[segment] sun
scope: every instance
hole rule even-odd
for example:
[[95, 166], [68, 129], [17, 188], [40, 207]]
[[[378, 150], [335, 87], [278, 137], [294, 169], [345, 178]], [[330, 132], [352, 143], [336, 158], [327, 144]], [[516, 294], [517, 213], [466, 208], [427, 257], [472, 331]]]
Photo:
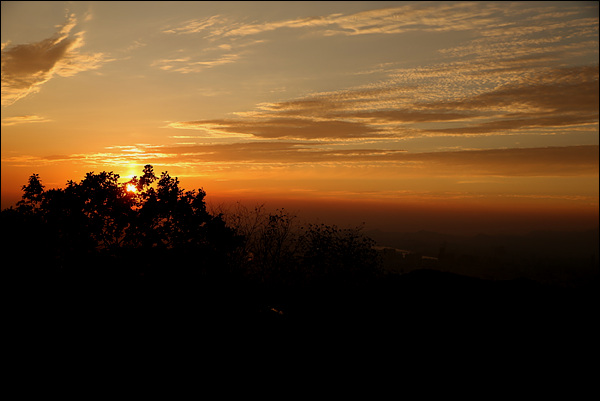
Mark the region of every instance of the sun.
[[136, 193], [137, 191], [137, 189], [135, 185], [133, 184], [127, 184], [126, 187], [126, 191], [132, 193]]

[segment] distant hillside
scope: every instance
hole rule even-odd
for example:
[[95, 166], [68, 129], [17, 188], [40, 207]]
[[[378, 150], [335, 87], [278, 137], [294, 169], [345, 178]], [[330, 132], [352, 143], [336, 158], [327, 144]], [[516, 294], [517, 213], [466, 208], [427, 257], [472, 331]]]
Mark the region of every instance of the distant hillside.
[[597, 285], [599, 270], [599, 229], [577, 232], [538, 231], [522, 235], [489, 235], [461, 236], [422, 231], [410, 233], [371, 231], [365, 232], [380, 245], [380, 252], [383, 256], [386, 271], [404, 273], [419, 268], [432, 268], [476, 277], [492, 279], [505, 279], [526, 278], [545, 283], [579, 287], [593, 285]]

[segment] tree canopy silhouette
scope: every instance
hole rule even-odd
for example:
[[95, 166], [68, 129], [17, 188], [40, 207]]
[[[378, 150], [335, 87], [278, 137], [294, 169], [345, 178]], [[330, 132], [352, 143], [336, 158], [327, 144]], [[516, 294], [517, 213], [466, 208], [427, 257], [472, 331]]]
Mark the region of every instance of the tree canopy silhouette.
[[[184, 192], [177, 179], [164, 172], [157, 179], [151, 165], [146, 165], [140, 178], [135, 177], [125, 183], [119, 183], [120, 176], [112, 172], [88, 173], [81, 182], [68, 181], [65, 188], [45, 190], [37, 173], [33, 174], [23, 189], [22, 200], [13, 208], [6, 209], [1, 213], [4, 232], [8, 234], [7, 250], [16, 256], [29, 255], [21, 267], [31, 272], [47, 274], [51, 272], [74, 272], [81, 274], [115, 271], [120, 275], [134, 268], [136, 274], [146, 274], [145, 269], [161, 270], [161, 274], [174, 270], [194, 270], [189, 262], [190, 252], [195, 252], [198, 263], [192, 263], [199, 269], [207, 270], [219, 268], [225, 270], [241, 240], [234, 230], [226, 226], [221, 215], [214, 216], [206, 211], [205, 193], [202, 189]], [[134, 185], [137, 191], [127, 191], [127, 185]]]
[[340, 229], [334, 226], [318, 225], [298, 225], [295, 217], [282, 209], [267, 214], [261, 206], [252, 211], [239, 209], [228, 216], [210, 213], [206, 204], [206, 192], [202, 189], [187, 191], [181, 188], [178, 178], [172, 178], [166, 170], [157, 178], [152, 165], [145, 165], [141, 176], [119, 183], [120, 176], [112, 172], [88, 173], [80, 182], [68, 181], [65, 188], [46, 190], [38, 174], [31, 175], [16, 206], [2, 211], [2, 225], [5, 233], [10, 234], [5, 241], [7, 251], [21, 260], [20, 269], [39, 278], [55, 274], [71, 277], [86, 277], [92, 281], [133, 279], [138, 280], [176, 280], [188, 284], [203, 279], [229, 279], [242, 277], [246, 280], [271, 285], [298, 285], [326, 279], [340, 282], [362, 279], [377, 272], [377, 257], [372, 241], [361, 234], [359, 229]]
[[[32, 174], [23, 188], [22, 198], [16, 205], [1, 212], [4, 254], [7, 265], [4, 271], [24, 278], [25, 289], [17, 299], [31, 304], [29, 311], [41, 310], [38, 316], [55, 318], [57, 311], [68, 311], [66, 320], [75, 322], [82, 316], [91, 314], [95, 320], [100, 314], [120, 317], [123, 322], [142, 315], [149, 325], [156, 321], [195, 325], [198, 321], [215, 322], [211, 317], [258, 317], [264, 311], [291, 313], [302, 321], [331, 322], [334, 316], [351, 323], [361, 318], [363, 322], [383, 321], [400, 312], [400, 305], [413, 305], [415, 320], [436, 313], [440, 321], [462, 309], [466, 319], [491, 310], [503, 311], [505, 298], [495, 294], [514, 294], [512, 287], [499, 287], [498, 283], [468, 280], [432, 272], [387, 277], [382, 271], [374, 241], [362, 234], [361, 228], [344, 228], [323, 224], [304, 224], [283, 208], [270, 213], [262, 206], [249, 209], [240, 205], [235, 210], [216, 213], [207, 208], [206, 192], [201, 188], [186, 192], [166, 170], [156, 177], [152, 165], [146, 165], [141, 175], [123, 183], [114, 172], [87, 173], [80, 182], [68, 181], [64, 188], [46, 189], [38, 174]], [[474, 298], [487, 300], [476, 305], [471, 302]], [[536, 299], [543, 292], [535, 291], [530, 299]]]

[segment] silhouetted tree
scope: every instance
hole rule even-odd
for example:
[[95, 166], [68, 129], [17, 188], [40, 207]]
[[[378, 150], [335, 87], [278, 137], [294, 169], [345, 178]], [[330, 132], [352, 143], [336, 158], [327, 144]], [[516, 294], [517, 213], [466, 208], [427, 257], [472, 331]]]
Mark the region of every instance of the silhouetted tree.
[[44, 191], [44, 187], [41, 183], [39, 178], [39, 174], [34, 174], [29, 178], [28, 185], [23, 185], [22, 189], [23, 191], [22, 200], [18, 203], [21, 205], [28, 205], [32, 207], [38, 206], [41, 201], [41, 196]]
[[[22, 199], [16, 207], [2, 211], [2, 221], [6, 232], [16, 232], [11, 241], [13, 248], [23, 251], [34, 244], [46, 257], [45, 266], [51, 265], [57, 268], [96, 265], [110, 257], [113, 265], [118, 264], [126, 265], [130, 262], [138, 262], [139, 266], [165, 270], [167, 264], [184, 266], [190, 272], [199, 265], [204, 269], [225, 268], [230, 261], [226, 253], [233, 252], [239, 241], [233, 230], [226, 226], [221, 216], [210, 215], [206, 209], [204, 189], [185, 192], [179, 187], [179, 180], [163, 172], [154, 189], [151, 185], [157, 180], [151, 165], [146, 165], [141, 178], [134, 177], [127, 183], [119, 183], [119, 175], [112, 172], [88, 173], [81, 182], [68, 181], [65, 189], [52, 189], [45, 191], [38, 174], [33, 174], [29, 179], [28, 185], [24, 185]], [[136, 185], [137, 192], [127, 191], [127, 184]], [[156, 250], [171, 251], [167, 254]], [[129, 255], [126, 263], [124, 255]]]
[[228, 224], [235, 228], [244, 238], [243, 248], [245, 255], [244, 259], [247, 272], [258, 280], [275, 285], [311, 285], [315, 283], [331, 283], [346, 284], [372, 278], [380, 273], [380, 259], [374, 248], [375, 242], [363, 234], [360, 228], [341, 229], [336, 226], [311, 224], [301, 225], [296, 217], [282, 208], [270, 213], [265, 210], [264, 205], [258, 206], [251, 210], [238, 203], [234, 210], [225, 213]]
[[[3, 210], [1, 214], [6, 260], [20, 260], [12, 269], [39, 283], [37, 292], [51, 298], [61, 294], [75, 305], [82, 300], [110, 303], [118, 310], [120, 302], [129, 298], [129, 305], [139, 305], [139, 299], [154, 300], [146, 307], [147, 312], [163, 310], [172, 315], [174, 307], [188, 318], [196, 308], [220, 310], [228, 305], [238, 310], [258, 290], [266, 297], [284, 299], [315, 284], [343, 286], [364, 282], [377, 274], [377, 260], [372, 241], [361, 234], [359, 229], [345, 229], [324, 225], [299, 225], [296, 217], [282, 208], [270, 213], [260, 206], [252, 210], [239, 210], [229, 215], [208, 212], [205, 192], [202, 188], [184, 192], [178, 180], [165, 171], [157, 178], [151, 165], [146, 165], [141, 176], [124, 183], [119, 182], [120, 176], [112, 172], [88, 173], [80, 182], [68, 181], [64, 188], [45, 190], [37, 173], [31, 176], [16, 207]], [[128, 190], [128, 185], [135, 186], [136, 191]], [[114, 293], [107, 298], [108, 289]]]
[[301, 268], [311, 280], [323, 281], [342, 285], [358, 283], [373, 278], [379, 273], [380, 263], [378, 253], [374, 250], [375, 241], [362, 234], [360, 228], [352, 228], [342, 229], [334, 225], [317, 224], [309, 224], [298, 240], [298, 250]]

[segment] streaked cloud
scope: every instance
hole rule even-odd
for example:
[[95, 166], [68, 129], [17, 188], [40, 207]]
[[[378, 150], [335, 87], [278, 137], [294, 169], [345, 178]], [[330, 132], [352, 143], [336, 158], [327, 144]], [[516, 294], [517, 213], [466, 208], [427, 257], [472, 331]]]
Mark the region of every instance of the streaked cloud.
[[[249, 23], [220, 15], [188, 20], [175, 27], [164, 28], [163, 32], [170, 34], [194, 34], [201, 33], [208, 38], [240, 37], [260, 34], [280, 29], [298, 29], [309, 28], [312, 34], [318, 34], [328, 36], [339, 35], [352, 36], [370, 34], [396, 34], [412, 32], [440, 32], [477, 30], [480, 36], [494, 37], [514, 34], [519, 36], [562, 28], [587, 26], [593, 28], [593, 18], [586, 17], [585, 8], [593, 8], [592, 4], [586, 5], [574, 4], [571, 8], [563, 4], [549, 5], [544, 13], [540, 13], [540, 7], [515, 2], [511, 3], [487, 2], [423, 2], [369, 10], [346, 14], [342, 13], [335, 13], [327, 15], [295, 18], [277, 21], [254, 22]], [[572, 20], [568, 23], [554, 19], [572, 16]], [[510, 22], [506, 21], [506, 16], [512, 17]], [[545, 25], [538, 22], [550, 22]], [[534, 27], [532, 21], [537, 23]], [[525, 29], [522, 24], [527, 24]]]
[[531, 176], [566, 176], [583, 174], [588, 175], [598, 175], [599, 161], [598, 146], [593, 144], [588, 146], [550, 147], [536, 148], [498, 149], [467, 151], [423, 153], [416, 156], [416, 160], [426, 161], [444, 169], [449, 168], [448, 173], [452, 174], [452, 170], [461, 170], [471, 175]]
[[[22, 11], [2, 45], [3, 105], [8, 105], [38, 90], [60, 91], [59, 85], [45, 85], [49, 80], [99, 68], [109, 60], [106, 52], [121, 55], [119, 64], [86, 82], [84, 73], [77, 76], [84, 102], [30, 102], [19, 103], [2, 116], [3, 136], [11, 148], [2, 150], [4, 176], [29, 170], [60, 171], [68, 179], [88, 171], [140, 172], [146, 163], [199, 183], [205, 179], [219, 191], [271, 190], [281, 185], [281, 192], [310, 193], [315, 196], [393, 198], [409, 193], [438, 199], [440, 203], [464, 197], [511, 196], [592, 199], [597, 206], [599, 91], [597, 2], [317, 2], [291, 6], [281, 3], [255, 5], [193, 2], [153, 3], [142, 13], [132, 4], [94, 3], [94, 21], [84, 23], [86, 5], [72, 6], [78, 13], [48, 34], [46, 21], [65, 15], [62, 7], [51, 16], [38, 18], [42, 25], [24, 30], [32, 14]], [[47, 39], [35, 43], [15, 44], [16, 39], [36, 33]]]
[[239, 37], [260, 34], [280, 29], [295, 29], [310, 28], [312, 32], [319, 32], [323, 35], [395, 34], [413, 31], [445, 31], [471, 29], [479, 27], [488, 27], [494, 23], [493, 15], [501, 9], [496, 3], [486, 3], [483, 7], [468, 2], [464, 3], [447, 4], [439, 3], [410, 4], [393, 7], [363, 11], [349, 14], [337, 13], [321, 16], [303, 17], [277, 21], [246, 23], [242, 21], [236, 21], [217, 15], [210, 17], [185, 21], [175, 28], [167, 28], [163, 32], [173, 34], [205, 33], [205, 37]]
[[51, 37], [38, 42], [25, 44], [2, 46], [2, 106], [8, 106], [32, 93], [38, 92], [43, 84], [56, 76], [69, 77], [84, 71], [96, 69], [102, 66], [108, 60], [106, 55], [102, 53], [85, 53], [80, 51], [84, 44], [83, 31], [72, 34], [71, 32], [77, 23], [76, 16], [72, 13], [63, 25], [58, 27], [57, 32]]
[[[374, 75], [372, 84], [326, 92], [313, 93], [299, 98], [257, 104], [255, 110], [234, 113], [236, 118], [201, 120], [193, 119], [171, 123], [172, 128], [196, 129], [211, 132], [213, 136], [226, 135], [252, 136], [259, 139], [334, 139], [354, 141], [439, 135], [493, 135], [522, 133], [543, 128], [558, 130], [586, 125], [593, 129], [598, 123], [598, 64], [588, 64], [598, 53], [598, 30], [597, 5], [585, 3], [571, 5], [550, 3], [542, 7], [528, 3], [469, 2], [463, 3], [425, 2], [345, 14], [339, 13], [321, 16], [249, 24], [217, 16], [201, 20], [191, 20], [170, 31], [177, 34], [203, 33], [208, 38], [223, 40], [253, 36], [280, 29], [309, 28], [310, 35], [321, 35], [402, 34], [415, 31], [430, 32], [463, 31], [466, 39], [460, 45], [439, 48], [440, 61], [404, 68], [389, 62], [376, 64], [365, 75]], [[191, 66], [179, 68], [179, 72], [198, 71]], [[174, 62], [163, 67], [177, 69]], [[191, 65], [191, 60], [181, 60], [181, 64]]]
[[196, 168], [207, 174], [234, 168], [249, 171], [256, 169], [293, 167], [316, 168], [327, 167], [345, 170], [366, 169], [371, 173], [375, 171], [385, 172], [387, 178], [400, 176], [425, 177], [435, 173], [435, 177], [504, 176], [510, 177], [563, 176], [598, 176], [599, 162], [599, 145], [555, 147], [494, 149], [430, 152], [418, 153], [374, 147], [364, 148], [342, 147], [321, 142], [256, 141], [241, 143], [174, 146], [158, 146], [138, 145], [107, 148], [105, 152], [42, 157], [24, 156], [6, 157], [1, 161], [9, 165], [37, 165], [66, 162], [90, 165], [101, 165], [124, 166], [152, 164], [158, 166], [170, 166], [180, 168]]
[[317, 143], [308, 144], [285, 142], [251, 142], [253, 143], [166, 147], [156, 150], [163, 154], [173, 154], [178, 159], [182, 158], [200, 163], [205, 162], [227, 162], [295, 164], [335, 163], [347, 167], [367, 165], [383, 170], [387, 170], [388, 174], [420, 174], [459, 175], [540, 176], [598, 175], [599, 155], [597, 145], [584, 146], [529, 148], [412, 153], [401, 150], [394, 150], [378, 148], [323, 148], [323, 144]]
[[200, 72], [208, 68], [213, 68], [213, 67], [232, 63], [240, 59], [241, 55], [232, 53], [226, 53], [213, 58], [209, 58], [197, 57], [193, 58], [188, 56], [179, 58], [155, 60], [151, 65], [163, 70], [177, 72], [186, 74], [189, 73]]
[[461, 127], [433, 130], [439, 133], [484, 133], [505, 131], [512, 131], [525, 128], [573, 126], [587, 124], [597, 124], [599, 117], [599, 96], [598, 65], [553, 69], [538, 75], [531, 79], [504, 86], [492, 91], [457, 101], [432, 103], [424, 106], [439, 110], [440, 108], [456, 110], [472, 110], [494, 118], [489, 121]]
[[173, 34], [190, 34], [197, 33], [205, 31], [209, 29], [217, 29], [215, 30], [223, 29], [226, 24], [231, 23], [229, 19], [220, 15], [215, 15], [208, 17], [204, 18], [187, 20], [181, 24], [177, 27], [172, 28], [168, 27], [163, 29], [162, 33]]
[[[235, 41], [235, 43], [221, 43], [216, 45], [202, 46], [195, 46], [190, 49], [179, 49], [171, 53], [171, 57], [163, 57], [152, 62], [151, 65], [165, 71], [176, 72], [184, 74], [201, 72], [207, 69], [237, 62], [243, 59], [249, 54], [248, 48], [261, 43], [265, 42], [265, 40], [248, 39], [248, 40]], [[185, 33], [193, 33], [194, 31]]]
[[4, 126], [10, 126], [19, 124], [34, 123], [48, 122], [52, 120], [39, 116], [35, 115], [24, 115], [22, 116], [18, 116], [8, 117], [2, 118], [1, 125]]
[[[238, 114], [238, 118], [214, 120], [199, 120], [170, 123], [171, 128], [199, 129], [217, 136], [234, 134], [264, 139], [333, 139], [356, 140], [412, 137], [426, 135], [479, 135], [517, 133], [541, 127], [556, 129], [581, 125], [597, 125], [599, 104], [598, 65], [561, 68], [548, 68], [481, 93], [477, 92], [450, 99], [440, 96], [424, 100], [419, 96], [422, 88], [417, 89], [402, 82], [389, 81], [385, 86], [378, 88], [360, 88], [330, 93], [317, 94], [297, 100], [260, 104], [257, 111]], [[429, 127], [430, 123], [452, 123], [452, 126]]]
[[250, 135], [256, 138], [269, 139], [304, 139], [308, 140], [321, 139], [362, 139], [372, 137], [387, 137], [387, 134], [378, 132], [381, 130], [363, 123], [338, 120], [332, 120], [316, 121], [311, 119], [297, 118], [266, 118], [252, 121], [248, 119], [240, 120], [211, 120], [182, 122], [170, 124], [171, 128], [178, 128], [199, 129], [211, 133], [215, 136], [228, 136], [232, 134], [238, 136], [246, 136]]

